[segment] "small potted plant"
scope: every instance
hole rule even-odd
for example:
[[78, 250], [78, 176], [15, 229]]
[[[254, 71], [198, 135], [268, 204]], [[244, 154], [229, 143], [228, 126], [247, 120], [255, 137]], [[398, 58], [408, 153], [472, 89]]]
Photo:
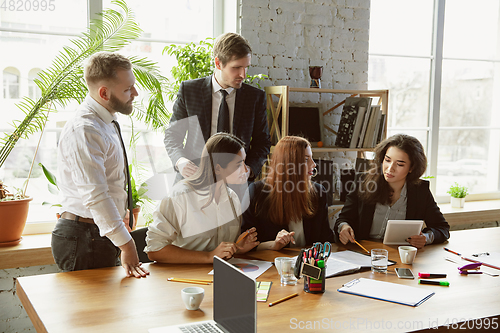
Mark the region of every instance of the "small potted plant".
[[447, 192], [451, 195], [451, 207], [454, 208], [464, 208], [465, 198], [468, 194], [468, 188], [465, 186], [460, 186], [456, 181], [450, 188]]

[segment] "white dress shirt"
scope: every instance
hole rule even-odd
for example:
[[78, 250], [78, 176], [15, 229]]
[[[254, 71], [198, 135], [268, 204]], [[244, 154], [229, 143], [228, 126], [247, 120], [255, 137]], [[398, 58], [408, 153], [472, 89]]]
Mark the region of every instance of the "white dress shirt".
[[[217, 127], [219, 110], [222, 99], [222, 92], [219, 90], [223, 89], [216, 80], [214, 75], [212, 75], [212, 85], [213, 89], [212, 94], [212, 114], [211, 131], [211, 135], [217, 134]], [[233, 133], [233, 124], [235, 104], [236, 89], [230, 87], [225, 89], [228, 94], [226, 98], [226, 101], [228, 105], [229, 113], [229, 117], [230, 133]]]
[[145, 252], [158, 251], [170, 244], [189, 250], [202, 251], [212, 251], [222, 242], [235, 242], [240, 233], [241, 221], [241, 206], [237, 194], [231, 189], [227, 188], [235, 208], [236, 216], [233, 212], [226, 190], [222, 188], [218, 204], [214, 200], [206, 207], [202, 209], [209, 199], [208, 191], [195, 191], [181, 180], [173, 188], [172, 195], [163, 199], [153, 214], [153, 221], [148, 227]]
[[60, 137], [58, 149], [58, 182], [63, 210], [85, 218], [93, 218], [100, 231], [100, 235], [108, 237], [115, 246], [120, 246], [130, 241], [131, 237], [123, 222], [126, 213], [127, 199], [124, 155], [115, 125], [111, 122], [117, 118], [88, 95], [78, 108], [73, 118], [68, 121], [64, 127]]

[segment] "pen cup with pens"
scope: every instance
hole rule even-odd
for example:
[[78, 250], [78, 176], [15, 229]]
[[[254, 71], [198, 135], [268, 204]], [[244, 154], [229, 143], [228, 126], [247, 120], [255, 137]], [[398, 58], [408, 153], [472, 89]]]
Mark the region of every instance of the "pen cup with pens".
[[297, 261], [295, 267], [295, 275], [297, 278], [304, 277], [304, 291], [308, 293], [325, 293], [325, 287], [326, 263], [331, 251], [331, 244], [327, 241], [325, 244], [319, 243], [314, 243], [313, 247], [306, 249], [302, 249], [299, 256], [297, 257]]

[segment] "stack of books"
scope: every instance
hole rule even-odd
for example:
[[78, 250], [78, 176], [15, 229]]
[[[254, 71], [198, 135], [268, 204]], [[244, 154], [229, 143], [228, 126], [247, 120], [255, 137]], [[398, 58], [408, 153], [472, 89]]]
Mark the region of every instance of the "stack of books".
[[370, 148], [374, 147], [383, 139], [385, 131], [386, 115], [382, 113], [380, 105], [371, 105], [372, 99], [368, 97], [350, 97], [346, 98], [339, 126], [335, 146], [342, 148]]

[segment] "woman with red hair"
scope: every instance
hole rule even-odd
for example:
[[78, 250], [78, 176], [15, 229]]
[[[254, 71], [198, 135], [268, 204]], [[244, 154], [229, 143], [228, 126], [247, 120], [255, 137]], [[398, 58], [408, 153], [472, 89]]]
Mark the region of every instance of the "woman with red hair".
[[327, 193], [322, 185], [310, 181], [316, 172], [316, 165], [312, 157], [311, 145], [305, 138], [294, 136], [286, 136], [279, 141], [274, 150], [264, 179], [249, 186], [250, 205], [243, 215], [242, 231], [255, 227], [260, 244], [256, 249], [261, 250], [265, 249], [278, 250], [290, 244], [293, 246], [302, 247], [315, 242], [333, 241], [334, 237], [328, 221]]

